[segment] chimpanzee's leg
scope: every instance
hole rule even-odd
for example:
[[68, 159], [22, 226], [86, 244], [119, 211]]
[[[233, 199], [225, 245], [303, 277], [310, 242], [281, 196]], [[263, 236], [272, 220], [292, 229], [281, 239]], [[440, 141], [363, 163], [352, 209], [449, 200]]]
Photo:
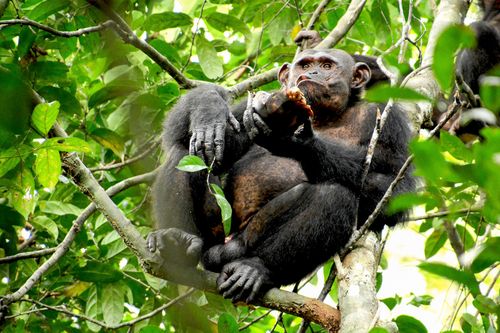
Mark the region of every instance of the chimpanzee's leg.
[[206, 252], [203, 259], [207, 269], [222, 269], [218, 281], [218, 288], [223, 295], [234, 300], [251, 300], [259, 293], [271, 287], [292, 283], [303, 277], [338, 251], [348, 240], [353, 230], [355, 206], [355, 194], [339, 184], [315, 184], [303, 183], [282, 194], [271, 201], [256, 214], [243, 232], [225, 245], [218, 245]]

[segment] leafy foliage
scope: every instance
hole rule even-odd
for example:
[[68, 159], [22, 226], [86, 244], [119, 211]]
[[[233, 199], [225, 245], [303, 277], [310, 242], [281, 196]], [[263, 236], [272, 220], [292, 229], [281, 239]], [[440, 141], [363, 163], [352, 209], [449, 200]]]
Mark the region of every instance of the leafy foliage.
[[[153, 144], [160, 133], [162, 119], [181, 94], [182, 86], [163, 69], [168, 62], [189, 79], [214, 82], [229, 86], [292, 59], [297, 49], [292, 40], [310, 18], [320, 1], [282, 2], [259, 0], [232, 2], [224, 0], [186, 0], [170, 1], [124, 0], [111, 2], [131, 31], [118, 32], [109, 26], [72, 36], [50, 32], [27, 24], [1, 25], [3, 21], [26, 17], [58, 31], [71, 32], [100, 25], [107, 20], [105, 11], [93, 5], [99, 1], [72, 0], [0, 0], [0, 257], [8, 257], [23, 252], [52, 249], [60, 245], [91, 201], [69, 181], [61, 156], [76, 152], [104, 188], [157, 168], [162, 157]], [[48, 305], [51, 309], [26, 301], [10, 304], [10, 316], [0, 329], [5, 332], [104, 332], [103, 324], [125, 333], [130, 327], [115, 327], [145, 315], [151, 315], [130, 325], [133, 332], [215, 332], [235, 332], [247, 325], [246, 332], [297, 330], [301, 319], [285, 314], [277, 324], [278, 315], [263, 308], [236, 307], [219, 296], [198, 291], [158, 312], [152, 312], [186, 292], [186, 288], [144, 273], [138, 261], [103, 215], [95, 213], [88, 217], [64, 255], [24, 297]], [[411, 147], [415, 160], [415, 172], [426, 185], [420, 193], [398, 197], [390, 206], [392, 212], [415, 206], [425, 213], [448, 212], [441, 216], [422, 219], [419, 232], [426, 237], [421, 269], [435, 278], [463, 285], [472, 306], [460, 313], [460, 322], [453, 327], [466, 332], [490, 332], [498, 328], [498, 298], [484, 292], [485, 283], [494, 283], [491, 272], [498, 272], [498, 225], [500, 214], [499, 175], [500, 133], [497, 127], [482, 131], [483, 140], [465, 144], [454, 136], [442, 131], [439, 140], [416, 140]], [[336, 46], [352, 53], [379, 55], [401, 37], [400, 1], [369, 0], [350, 32]], [[420, 66], [420, 53], [425, 50], [434, 15], [429, 2], [419, 1], [413, 11], [409, 38], [414, 42], [401, 55], [399, 47], [383, 56], [384, 64], [402, 76]], [[453, 57], [459, 46], [472, 46], [470, 31], [463, 27], [451, 27], [440, 37], [434, 56], [433, 71], [444, 92], [449, 94], [453, 84], [454, 66]], [[151, 229], [148, 184], [143, 184], [118, 193], [113, 199], [144, 237]], [[18, 290], [49, 257], [45, 255], [0, 264], [0, 295], [8, 295]], [[464, 266], [429, 262], [450, 244], [449, 224], [457, 231], [467, 258]], [[379, 86], [369, 91], [366, 97], [377, 102], [426, 99], [415, 91], [403, 88]], [[494, 71], [482, 80], [480, 96], [484, 107], [495, 115], [499, 112], [499, 80]], [[324, 36], [336, 26], [348, 7], [348, 1], [334, 1], [318, 18], [315, 27]], [[401, 314], [394, 321], [402, 332], [428, 332], [420, 320]], [[220, 207], [226, 233], [230, 229], [231, 208], [219, 187], [211, 186]], [[189, 155], [177, 167], [183, 171], [194, 173], [210, 168], [199, 159]], [[433, 306], [429, 295], [410, 295], [412, 306]], [[403, 297], [395, 296], [381, 300], [392, 310], [403, 304]], [[315, 287], [332, 266], [331, 261], [307, 285]], [[50, 130], [56, 122], [70, 135], [66, 138], [58, 137]], [[150, 47], [164, 58], [160, 61], [139, 49], [138, 45]], [[150, 152], [132, 163], [121, 163], [146, 152]], [[141, 38], [135, 45], [129, 40], [131, 32]], [[337, 301], [336, 281], [329, 297]], [[401, 1], [403, 12], [408, 13], [408, 1]], [[266, 84], [263, 89], [277, 88], [277, 82]], [[325, 332], [319, 326], [311, 324], [315, 332]], [[375, 328], [370, 332], [385, 332], [385, 328]], [[378, 276], [379, 287], [383, 277], [383, 270]], [[37, 95], [45, 100], [36, 104]]]

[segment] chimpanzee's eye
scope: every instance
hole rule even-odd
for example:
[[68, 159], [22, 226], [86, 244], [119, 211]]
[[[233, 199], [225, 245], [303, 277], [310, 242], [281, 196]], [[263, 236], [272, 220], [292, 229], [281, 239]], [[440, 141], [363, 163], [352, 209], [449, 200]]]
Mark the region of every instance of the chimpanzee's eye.
[[308, 63], [303, 63], [302, 66], [303, 69], [307, 69], [310, 68], [311, 65]]
[[328, 69], [332, 69], [333, 65], [332, 64], [327, 62], [328, 63], [324, 63], [322, 67], [325, 69], [330, 70]]

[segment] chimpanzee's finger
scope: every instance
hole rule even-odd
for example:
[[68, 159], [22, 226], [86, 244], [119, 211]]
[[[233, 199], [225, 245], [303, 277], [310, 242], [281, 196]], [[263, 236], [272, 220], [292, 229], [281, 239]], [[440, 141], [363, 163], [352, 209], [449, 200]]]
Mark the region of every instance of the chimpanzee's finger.
[[151, 232], [147, 235], [147, 239], [146, 239], [148, 250], [152, 253], [154, 253], [156, 250], [156, 237], [155, 232]]
[[261, 277], [257, 277], [257, 280], [254, 282], [251, 293], [250, 294], [247, 298], [246, 301], [246, 303], [250, 303], [254, 301], [258, 294], [263, 283], [263, 279]]
[[230, 112], [229, 114], [228, 121], [230, 125], [233, 129], [234, 131], [239, 132], [240, 132], [240, 125], [239, 121], [235, 118], [233, 114]]
[[205, 143], [204, 152], [207, 160], [206, 162], [211, 164], [214, 158], [214, 147], [215, 143], [214, 142], [214, 128], [210, 127], [206, 129], [205, 136]]
[[201, 129], [198, 129], [196, 132], [197, 135], [195, 147], [195, 154], [207, 162], [205, 159], [204, 152], [205, 136], [205, 128]]
[[270, 128], [268, 126], [257, 113], [253, 113], [252, 115], [255, 126], [258, 128], [259, 132], [266, 136], [269, 136], [272, 132]]
[[215, 148], [215, 159], [218, 163], [222, 163], [225, 141], [225, 128], [224, 124], [218, 122], [215, 126], [215, 136], [213, 142], [214, 140]]
[[196, 132], [194, 131], [191, 136], [189, 146], [189, 154], [191, 155], [195, 155], [196, 153], [195, 149], [196, 143]]

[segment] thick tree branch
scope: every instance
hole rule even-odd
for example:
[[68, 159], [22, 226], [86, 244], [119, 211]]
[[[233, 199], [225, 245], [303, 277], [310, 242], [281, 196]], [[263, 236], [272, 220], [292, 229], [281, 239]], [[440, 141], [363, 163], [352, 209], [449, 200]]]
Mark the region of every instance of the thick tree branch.
[[336, 26], [322, 42], [314, 48], [323, 49], [330, 48], [337, 44], [347, 33], [356, 21], [365, 5], [366, 0], [352, 0], [345, 14], [341, 17]]
[[[430, 67], [433, 61], [433, 55], [437, 40], [442, 31], [452, 24], [457, 24], [462, 23], [467, 11], [469, 5], [469, 1], [457, 0], [442, 0], [439, 4], [434, 22], [429, 35], [428, 42], [423, 58], [421, 66], [427, 68], [424, 70], [419, 70], [418, 74], [414, 75], [407, 82], [405, 86], [416, 90], [433, 100], [437, 98], [441, 92], [439, 86], [434, 77]], [[422, 101], [414, 104], [410, 103], [405, 104], [405, 109], [416, 132], [422, 124], [430, 122], [432, 111], [432, 103], [426, 101]]]
[[66, 38], [74, 37], [78, 37], [87, 34], [104, 30], [112, 27], [116, 24], [113, 21], [109, 20], [102, 23], [96, 26], [89, 27], [80, 29], [73, 31], [60, 31], [55, 29], [51, 27], [32, 20], [27, 18], [20, 19], [16, 19], [0, 21], [0, 26], [21, 25], [25, 25], [34, 27], [47, 32], [53, 35]]

